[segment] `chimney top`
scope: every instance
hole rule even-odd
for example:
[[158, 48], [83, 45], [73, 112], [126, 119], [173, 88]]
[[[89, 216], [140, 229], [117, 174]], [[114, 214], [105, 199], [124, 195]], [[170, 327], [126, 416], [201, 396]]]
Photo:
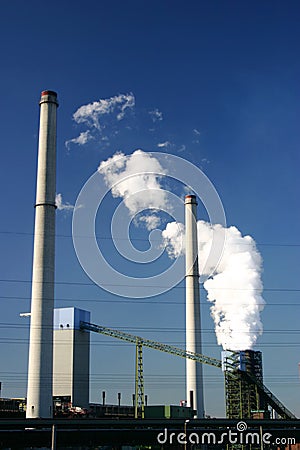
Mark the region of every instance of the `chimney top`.
[[41, 96], [39, 104], [48, 103], [52, 103], [57, 105], [58, 107], [57, 93], [54, 91], [49, 90], [45, 90], [41, 92]]
[[188, 203], [197, 204], [196, 196], [194, 195], [186, 195], [185, 198], [185, 204], [190, 204]]
[[41, 92], [41, 96], [50, 95], [56, 97], [57, 97], [57, 93], [55, 91], [49, 90], [45, 90]]

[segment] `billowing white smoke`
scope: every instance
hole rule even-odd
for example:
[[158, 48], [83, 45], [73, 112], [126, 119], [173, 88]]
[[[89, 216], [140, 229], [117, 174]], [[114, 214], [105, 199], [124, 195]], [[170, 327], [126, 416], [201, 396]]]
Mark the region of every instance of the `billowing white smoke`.
[[[262, 284], [261, 279], [262, 261], [253, 239], [249, 236], [242, 236], [239, 230], [234, 226], [224, 229], [220, 224], [211, 225], [203, 221], [198, 221], [199, 270], [201, 275], [209, 278], [205, 281], [204, 286], [208, 293], [208, 301], [212, 302], [211, 313], [214, 321], [218, 344], [222, 345], [224, 349], [237, 350], [251, 349], [255, 344], [257, 339], [262, 333], [262, 326], [260, 315], [265, 303], [262, 297]], [[106, 184], [112, 191], [113, 196], [123, 198], [131, 217], [137, 216], [140, 223], [145, 225], [149, 231], [161, 225], [159, 210], [171, 212], [166, 193], [161, 187], [161, 174], [166, 174], [157, 159], [141, 150], [137, 150], [131, 155], [125, 157], [123, 153], [117, 153], [112, 157], [100, 164], [98, 170], [104, 177]], [[170, 222], [162, 233], [166, 250], [171, 258], [176, 258], [185, 253], [185, 228], [183, 224], [175, 222]], [[221, 259], [216, 267], [217, 262], [212, 242], [224, 242], [224, 232], [226, 236], [223, 252]], [[139, 213], [149, 208], [153, 210], [149, 215]]]
[[162, 232], [162, 236], [164, 241], [165, 248], [170, 258], [177, 258], [185, 253], [185, 228], [182, 223], [174, 222], [170, 222]]
[[120, 151], [106, 161], [101, 162], [98, 170], [104, 177], [106, 184], [111, 190], [114, 197], [120, 197], [124, 199], [124, 202], [129, 211], [131, 218], [143, 210], [152, 209], [153, 213], [139, 214], [138, 219], [150, 230], [157, 228], [161, 223], [158, 214], [159, 210], [169, 211], [169, 206], [167, 200], [166, 192], [161, 188], [160, 181], [160, 175], [166, 174], [157, 159], [146, 153], [141, 150], [137, 150], [130, 155], [125, 157]]
[[[210, 251], [212, 244], [212, 238], [218, 239], [218, 234], [225, 233], [226, 238], [222, 256], [214, 274], [203, 284], [208, 293], [207, 298], [212, 303], [211, 314], [214, 320], [218, 344], [222, 345], [224, 349], [237, 350], [252, 349], [263, 330], [260, 314], [264, 307], [265, 303], [261, 295], [263, 288], [261, 279], [262, 261], [254, 240], [249, 236], [242, 236], [239, 230], [233, 226], [225, 229], [220, 225], [211, 225], [203, 221], [197, 221], [198, 237], [199, 271], [202, 276], [211, 275], [214, 263], [211, 258]], [[181, 241], [184, 241], [184, 226], [175, 222], [168, 225], [162, 234], [167, 247], [168, 254], [172, 257], [177, 257], [185, 251]]]

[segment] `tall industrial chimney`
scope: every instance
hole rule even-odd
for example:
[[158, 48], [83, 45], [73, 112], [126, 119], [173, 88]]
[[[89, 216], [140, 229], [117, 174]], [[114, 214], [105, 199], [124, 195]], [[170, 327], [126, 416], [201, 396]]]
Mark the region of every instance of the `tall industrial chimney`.
[[41, 93], [40, 108], [40, 122], [38, 155], [37, 188], [36, 194], [34, 246], [32, 284], [30, 337], [27, 397], [27, 418], [49, 418], [53, 417], [52, 402], [53, 344], [54, 277], [55, 249], [55, 202], [56, 180], [56, 131], [57, 93], [48, 90]]
[[[200, 306], [199, 279], [198, 256], [197, 223], [197, 203], [195, 195], [187, 195], [185, 198], [185, 213], [186, 235], [186, 350], [202, 354], [201, 333]], [[188, 406], [190, 406], [197, 410], [197, 417], [200, 418], [204, 417], [203, 378], [202, 365], [190, 359], [186, 359], [186, 390]]]

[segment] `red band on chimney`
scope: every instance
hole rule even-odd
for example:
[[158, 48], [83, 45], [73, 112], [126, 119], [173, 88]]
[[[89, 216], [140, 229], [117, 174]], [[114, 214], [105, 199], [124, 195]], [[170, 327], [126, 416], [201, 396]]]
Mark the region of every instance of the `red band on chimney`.
[[53, 97], [57, 97], [57, 93], [53, 91], [49, 90], [46, 90], [41, 92], [41, 96], [50, 95], [55, 96]]

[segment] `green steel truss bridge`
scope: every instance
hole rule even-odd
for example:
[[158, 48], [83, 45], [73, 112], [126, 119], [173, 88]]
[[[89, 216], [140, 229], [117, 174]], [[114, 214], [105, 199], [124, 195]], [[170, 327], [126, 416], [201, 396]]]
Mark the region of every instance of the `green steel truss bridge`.
[[[82, 321], [79, 326], [83, 330], [94, 332], [131, 343], [136, 345], [135, 393], [135, 418], [144, 418], [144, 384], [143, 361], [143, 346], [180, 357], [189, 359], [218, 368], [222, 368], [222, 363], [220, 360], [200, 354], [185, 350], [181, 348], [141, 337], [114, 329]], [[230, 394], [228, 386], [235, 386], [242, 391], [254, 393], [257, 405], [261, 402], [270, 407], [283, 419], [296, 419], [293, 413], [291, 413], [261, 381], [247, 372], [236, 370], [233, 365], [229, 362], [225, 372], [225, 381], [226, 411], [228, 416], [237, 416], [233, 418], [251, 418], [251, 412], [250, 407], [246, 408], [250, 398], [237, 397], [237, 406], [235, 411], [230, 410], [228, 398]]]

